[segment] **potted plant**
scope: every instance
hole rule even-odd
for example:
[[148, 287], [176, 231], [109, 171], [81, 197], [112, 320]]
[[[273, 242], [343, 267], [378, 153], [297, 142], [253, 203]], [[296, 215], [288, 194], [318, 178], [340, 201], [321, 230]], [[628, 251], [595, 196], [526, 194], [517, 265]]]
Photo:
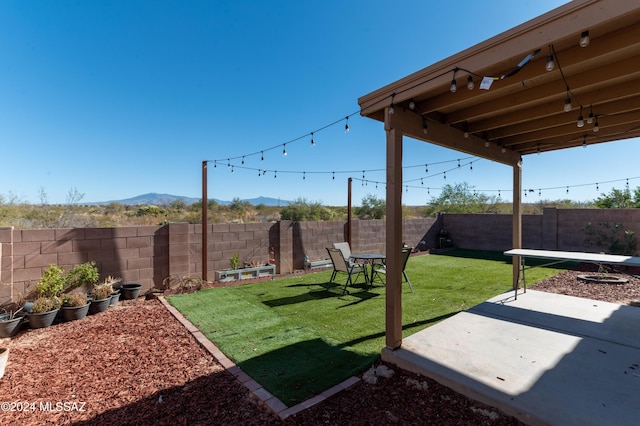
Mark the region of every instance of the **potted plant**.
[[99, 273], [98, 269], [93, 261], [78, 265], [71, 269], [65, 277], [66, 282], [65, 284], [64, 293], [68, 293], [77, 288], [83, 286], [90, 286], [98, 282], [99, 278]]
[[62, 304], [61, 311], [63, 320], [66, 321], [78, 320], [86, 317], [90, 305], [84, 292], [76, 291], [64, 295], [62, 298]]
[[27, 313], [27, 317], [32, 328], [38, 328], [47, 327], [52, 324], [59, 309], [62, 303], [58, 296], [64, 288], [65, 284], [64, 270], [52, 263], [50, 266], [46, 268], [40, 280], [35, 287], [35, 291], [38, 297], [34, 302], [30, 312]]
[[89, 309], [89, 314], [95, 314], [100, 312], [104, 312], [110, 305], [113, 288], [111, 282], [106, 282], [94, 285], [91, 293], [92, 299]]
[[119, 301], [121, 293], [121, 289], [120, 288], [116, 288], [115, 285], [121, 282], [121, 278], [117, 278], [110, 276], [109, 276], [105, 279], [104, 283], [109, 284], [112, 286], [113, 290], [111, 294], [110, 306], [116, 306]]
[[0, 338], [6, 338], [14, 336], [19, 331], [21, 323], [23, 316], [18, 314], [23, 310], [22, 306], [14, 310], [5, 308], [0, 316]]
[[44, 328], [52, 325], [61, 306], [62, 302], [60, 298], [56, 296], [51, 297], [39, 297], [34, 303], [31, 310], [27, 315], [29, 321], [29, 325], [33, 328]]

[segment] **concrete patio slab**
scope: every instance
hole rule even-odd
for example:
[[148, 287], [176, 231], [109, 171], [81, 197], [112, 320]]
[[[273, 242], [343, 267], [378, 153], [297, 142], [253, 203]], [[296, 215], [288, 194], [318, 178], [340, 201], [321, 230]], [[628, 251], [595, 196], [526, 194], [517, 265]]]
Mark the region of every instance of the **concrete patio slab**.
[[640, 417], [640, 309], [605, 302], [529, 290], [514, 299], [513, 292], [498, 296], [404, 339], [401, 349], [393, 351], [385, 349], [382, 354], [383, 360], [434, 379], [447, 386], [474, 399], [496, 407], [528, 424], [575, 425], [637, 425]]

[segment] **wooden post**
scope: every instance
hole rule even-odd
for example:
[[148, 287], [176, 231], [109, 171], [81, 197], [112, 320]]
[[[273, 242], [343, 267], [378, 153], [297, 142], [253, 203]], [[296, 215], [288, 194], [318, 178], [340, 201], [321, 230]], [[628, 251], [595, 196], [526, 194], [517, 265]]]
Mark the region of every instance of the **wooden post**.
[[347, 212], [348, 216], [347, 223], [347, 242], [349, 243], [349, 247], [353, 248], [352, 243], [352, 180], [351, 176], [348, 180], [348, 208]]
[[[517, 249], [522, 248], [522, 223], [521, 206], [522, 184], [522, 162], [518, 161], [513, 167], [513, 211], [512, 234], [512, 248]], [[514, 256], [512, 259], [513, 287], [514, 291], [518, 289], [520, 280], [519, 271], [521, 260], [520, 256]]]
[[[401, 302], [402, 280], [402, 263], [401, 258], [402, 236], [402, 133], [400, 129], [392, 128], [388, 118], [385, 122], [386, 138], [386, 166], [387, 170], [386, 195], [386, 267], [387, 271], [386, 278], [386, 347], [393, 350], [399, 348], [402, 342], [402, 306]], [[389, 117], [388, 107], [385, 111], [386, 117]]]
[[202, 278], [204, 281], [208, 281], [208, 237], [207, 228], [208, 226], [207, 221], [208, 209], [207, 170], [208, 161], [202, 161], [202, 251]]

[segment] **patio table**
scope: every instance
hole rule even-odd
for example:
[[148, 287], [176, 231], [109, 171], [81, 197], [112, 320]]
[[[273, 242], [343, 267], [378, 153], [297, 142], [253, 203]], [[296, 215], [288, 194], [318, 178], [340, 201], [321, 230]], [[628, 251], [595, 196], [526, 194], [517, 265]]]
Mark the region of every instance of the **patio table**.
[[[383, 262], [386, 260], [386, 255], [377, 253], [364, 253], [360, 254], [351, 254], [350, 259], [363, 264], [363, 267], [365, 276], [365, 280], [368, 285], [371, 286], [373, 285], [374, 263], [377, 259]], [[367, 265], [369, 265], [370, 273], [367, 272]]]

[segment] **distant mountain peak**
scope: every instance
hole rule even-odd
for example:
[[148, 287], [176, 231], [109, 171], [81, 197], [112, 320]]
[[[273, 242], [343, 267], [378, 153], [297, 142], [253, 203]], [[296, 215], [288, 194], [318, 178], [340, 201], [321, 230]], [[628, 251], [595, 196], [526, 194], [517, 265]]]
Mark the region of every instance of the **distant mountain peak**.
[[[101, 205], [113, 203], [117, 203], [125, 205], [168, 205], [176, 201], [182, 201], [189, 205], [200, 201], [202, 198], [196, 198], [169, 194], [147, 193], [126, 199], [86, 203], [88, 204]], [[290, 201], [267, 197], [260, 196], [260, 197], [249, 199], [241, 199], [240, 201], [248, 202], [255, 206], [262, 204], [266, 206], [285, 206], [290, 204]], [[210, 199], [218, 204], [223, 205], [231, 204], [232, 201], [228, 201], [211, 198]]]

